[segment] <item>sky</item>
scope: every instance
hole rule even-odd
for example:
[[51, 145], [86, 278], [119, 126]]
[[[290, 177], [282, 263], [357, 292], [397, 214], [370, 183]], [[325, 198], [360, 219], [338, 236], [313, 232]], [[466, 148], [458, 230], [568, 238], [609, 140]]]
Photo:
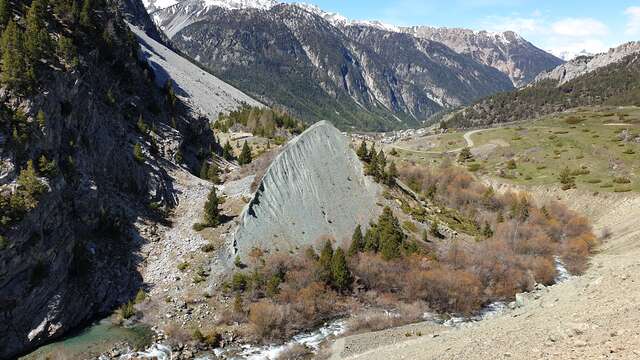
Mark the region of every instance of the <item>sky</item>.
[[501, 31], [514, 30], [541, 49], [560, 55], [564, 53], [575, 54], [583, 50], [592, 53], [602, 52], [627, 41], [640, 40], [640, 0], [580, 0], [401, 0], [302, 0], [302, 2], [312, 3], [329, 12], [338, 12], [350, 19], [361, 20], [378, 20], [389, 24], [402, 26], [421, 25], [468, 28], [475, 30]]

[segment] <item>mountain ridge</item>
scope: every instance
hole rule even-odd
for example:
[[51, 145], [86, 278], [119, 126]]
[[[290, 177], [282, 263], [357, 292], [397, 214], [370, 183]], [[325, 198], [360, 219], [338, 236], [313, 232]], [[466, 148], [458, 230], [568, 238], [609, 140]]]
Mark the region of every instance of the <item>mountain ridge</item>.
[[312, 122], [329, 119], [342, 129], [384, 130], [418, 125], [441, 110], [462, 105], [484, 96], [513, 88], [511, 81], [504, 73], [457, 53], [441, 43], [416, 37], [369, 24], [354, 23], [348, 26], [338, 27], [307, 6], [280, 4], [258, 8], [232, 9], [207, 5], [206, 1], [186, 0], [163, 10], [153, 12], [152, 17], [179, 50], [211, 69], [216, 75], [263, 102], [285, 106], [300, 117]]

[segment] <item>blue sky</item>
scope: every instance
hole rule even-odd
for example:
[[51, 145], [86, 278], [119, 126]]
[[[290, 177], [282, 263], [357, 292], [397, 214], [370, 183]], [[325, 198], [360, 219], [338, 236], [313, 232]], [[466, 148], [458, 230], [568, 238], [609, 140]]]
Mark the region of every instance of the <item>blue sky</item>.
[[422, 25], [456, 27], [493, 31], [514, 30], [539, 47], [557, 54], [564, 51], [575, 53], [584, 50], [591, 52], [599, 52], [627, 41], [640, 40], [640, 1], [620, 0], [599, 1], [587, 0], [429, 0], [302, 0], [317, 5], [325, 11], [338, 12], [351, 19], [365, 20], [376, 20], [395, 25]]

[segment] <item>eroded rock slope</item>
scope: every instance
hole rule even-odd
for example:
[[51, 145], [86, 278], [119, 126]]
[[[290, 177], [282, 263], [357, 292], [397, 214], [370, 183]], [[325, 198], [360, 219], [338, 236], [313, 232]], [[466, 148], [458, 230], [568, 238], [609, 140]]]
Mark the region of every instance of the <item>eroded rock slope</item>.
[[240, 225], [234, 236], [233, 243], [233, 251], [243, 257], [255, 247], [263, 250], [282, 251], [301, 249], [309, 245], [317, 245], [319, 239], [329, 236], [334, 238], [340, 243], [350, 238], [356, 224], [367, 225], [379, 212], [376, 201], [381, 188], [370, 178], [365, 177], [361, 163], [349, 145], [349, 140], [328, 122], [322, 121], [312, 126], [298, 137], [291, 141], [269, 167], [254, 197], [243, 212]]

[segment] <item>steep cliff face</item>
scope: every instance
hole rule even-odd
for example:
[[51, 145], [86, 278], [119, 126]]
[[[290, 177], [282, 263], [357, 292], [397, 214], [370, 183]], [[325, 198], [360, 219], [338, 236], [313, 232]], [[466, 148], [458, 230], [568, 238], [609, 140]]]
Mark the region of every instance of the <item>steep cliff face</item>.
[[278, 4], [269, 1], [239, 2], [186, 0], [167, 8], [152, 12], [153, 19], [179, 49], [211, 69], [219, 77], [262, 101], [286, 106], [308, 121], [330, 120], [340, 127], [378, 130], [416, 125], [442, 109], [467, 103], [482, 96], [512, 89], [512, 85], [507, 76], [494, 69], [455, 52], [443, 45], [371, 24], [355, 24], [343, 27], [335, 18], [325, 16], [309, 6]]
[[323, 121], [315, 124], [288, 144], [269, 167], [253, 199], [243, 212], [240, 225], [233, 238], [232, 250], [242, 257], [246, 256], [253, 248], [272, 251], [289, 251], [317, 245], [317, 241], [323, 237], [332, 237], [341, 243], [350, 238], [357, 224], [365, 226], [380, 213], [375, 201], [380, 192], [379, 186], [370, 178], [364, 176], [362, 164], [350, 147], [347, 138], [328, 122]]
[[616, 62], [623, 60], [627, 56], [640, 52], [640, 42], [630, 42], [611, 49], [607, 52], [591, 56], [580, 56], [572, 60], [549, 71], [543, 72], [536, 77], [535, 82], [542, 82], [546, 80], [554, 81], [558, 85], [562, 85], [574, 79]]
[[[29, 89], [10, 86], [3, 82], [0, 88], [0, 322], [0, 358], [10, 358], [63, 334], [98, 315], [108, 313], [131, 297], [144, 285], [137, 269], [143, 262], [137, 252], [144, 240], [132, 224], [139, 220], [162, 221], [160, 210], [175, 206], [173, 185], [167, 169], [175, 169], [181, 161], [196, 165], [200, 154], [209, 154], [214, 144], [208, 121], [198, 116], [171, 95], [154, 84], [154, 70], [139, 57], [138, 43], [112, 4], [91, 10], [91, 23], [82, 27], [64, 22], [64, 17], [47, 17], [44, 23], [49, 36], [66, 36], [65, 52], [43, 53], [42, 60], [32, 65], [35, 75]], [[22, 19], [21, 9], [14, 9], [18, 19]]]
[[515, 33], [511, 31], [499, 33], [492, 33], [485, 31], [478, 32], [466, 29], [450, 28], [439, 28], [419, 26], [417, 27], [403, 28], [402, 31], [418, 37], [443, 43], [455, 51], [469, 56], [480, 63], [494, 68], [509, 76], [514, 86], [521, 87], [533, 81], [537, 75], [546, 70], [552, 69], [564, 62], [562, 60], [538, 48]]

